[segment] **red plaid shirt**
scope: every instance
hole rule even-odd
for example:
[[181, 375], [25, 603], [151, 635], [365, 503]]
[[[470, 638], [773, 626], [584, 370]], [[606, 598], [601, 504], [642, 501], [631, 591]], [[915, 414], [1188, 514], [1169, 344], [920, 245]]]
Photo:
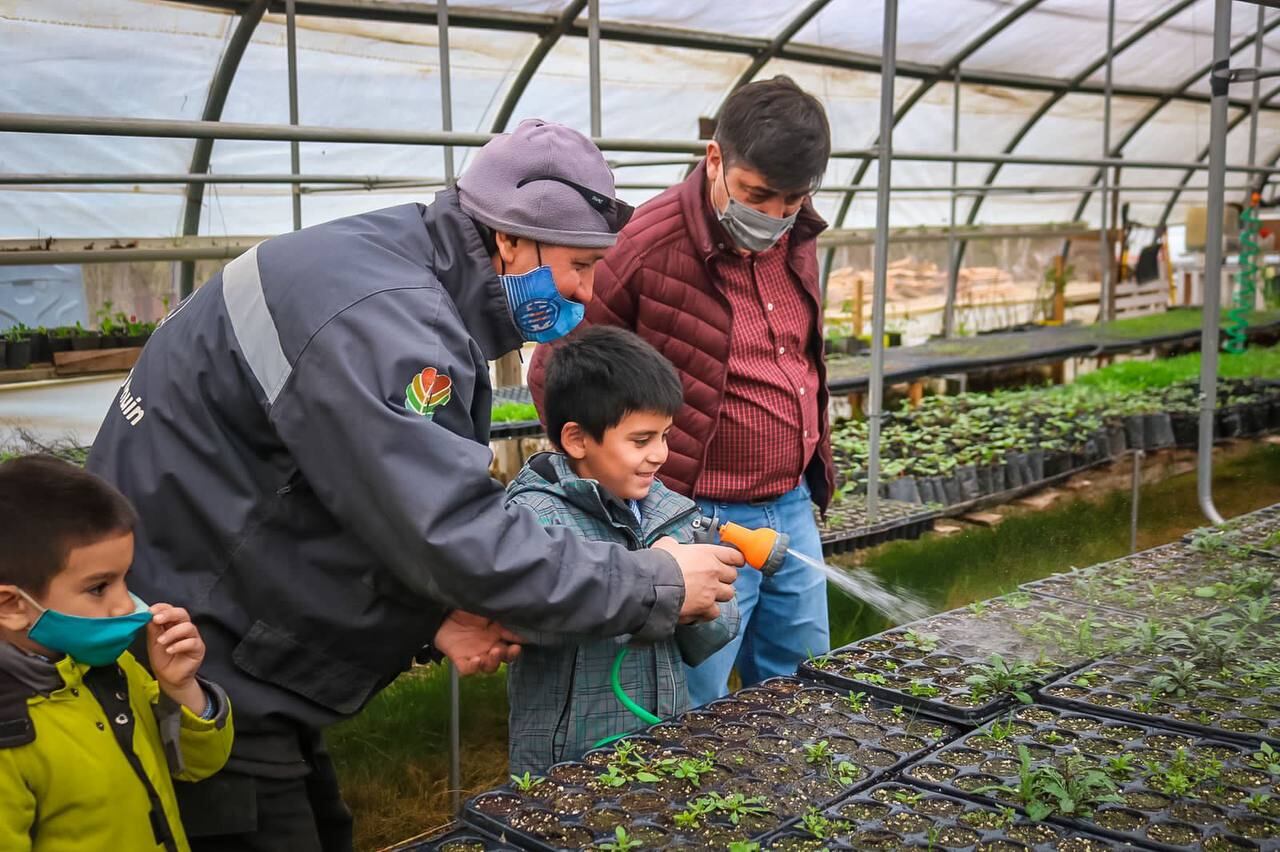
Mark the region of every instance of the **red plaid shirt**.
[[717, 430], [710, 444], [695, 494], [706, 499], [739, 502], [777, 497], [797, 487], [817, 447], [820, 433], [818, 369], [808, 354], [818, 323], [814, 310], [786, 263], [788, 236], [768, 251], [748, 256], [726, 251], [714, 264], [719, 286], [731, 305], [732, 333], [724, 398]]

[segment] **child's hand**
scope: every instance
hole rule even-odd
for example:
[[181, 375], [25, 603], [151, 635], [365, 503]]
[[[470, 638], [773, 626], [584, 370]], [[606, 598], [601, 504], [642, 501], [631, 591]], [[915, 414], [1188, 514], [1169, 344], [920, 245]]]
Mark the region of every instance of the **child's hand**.
[[205, 711], [207, 699], [195, 676], [205, 656], [205, 644], [186, 610], [162, 602], [149, 607], [154, 619], [147, 625], [148, 655], [153, 673], [163, 692], [173, 700], [184, 705], [194, 713], [200, 714]]

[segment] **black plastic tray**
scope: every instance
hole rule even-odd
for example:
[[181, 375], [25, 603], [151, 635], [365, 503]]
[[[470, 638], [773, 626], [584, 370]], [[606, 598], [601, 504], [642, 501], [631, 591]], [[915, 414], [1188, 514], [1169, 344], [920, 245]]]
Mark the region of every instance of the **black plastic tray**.
[[[675, 843], [693, 848], [762, 836], [794, 819], [812, 805], [819, 806], [878, 781], [961, 731], [945, 723], [870, 700], [857, 712], [840, 692], [794, 678], [774, 678], [629, 737], [652, 755], [689, 756], [714, 751], [718, 778], [705, 778], [698, 789], [669, 777], [656, 784], [631, 781], [623, 790], [606, 787], [596, 780], [615, 752], [615, 747], [592, 750], [579, 760], [551, 767], [544, 782], [523, 795], [510, 784], [467, 801], [463, 820], [533, 851], [577, 847], [610, 839], [615, 828], [605, 820], [626, 795], [632, 815], [622, 823], [644, 833], [639, 839], [647, 846]], [[675, 827], [673, 817], [695, 799], [713, 791], [726, 795], [765, 795], [776, 819], [735, 829], [721, 819], [708, 820], [719, 828], [713, 837]], [[836, 762], [847, 759], [861, 770], [847, 787], [808, 763], [804, 746], [826, 740]], [[566, 834], [561, 845], [533, 834], [521, 822], [536, 810], [556, 811], [556, 821]], [[494, 812], [497, 805], [510, 808], [504, 813]], [[594, 825], [586, 824], [588, 812]]]
[[[1180, 699], [1167, 694], [1155, 699], [1148, 690], [1151, 679], [1165, 671], [1170, 663], [1186, 658], [1173, 655], [1126, 654], [1096, 663], [1043, 688], [1040, 694], [1045, 703], [1082, 712], [1100, 714], [1184, 730], [1200, 735], [1252, 744], [1266, 741], [1280, 746], [1280, 686], [1263, 688], [1261, 697], [1234, 694], [1212, 687], [1202, 687], [1194, 697]], [[1222, 683], [1229, 691], [1242, 686], [1232, 674], [1220, 670], [1202, 672], [1202, 678]], [[1255, 715], [1269, 707], [1274, 709], [1275, 717], [1269, 727]], [[1209, 719], [1197, 721], [1198, 712], [1194, 702], [1199, 702], [1201, 710], [1213, 714]], [[1146, 712], [1134, 707], [1138, 700], [1151, 702]], [[1117, 686], [1124, 686], [1129, 694], [1114, 691]]]
[[1260, 545], [1266, 538], [1280, 528], [1280, 502], [1228, 520], [1225, 525], [1215, 528], [1203, 528], [1195, 530], [1183, 536], [1183, 542], [1191, 543], [1201, 536], [1225, 536], [1231, 544], [1238, 544], [1266, 558], [1280, 559], [1280, 548], [1265, 548]]
[[[1271, 795], [1274, 808], [1277, 778], [1248, 766], [1252, 749], [1240, 744], [1200, 737], [1170, 729], [1127, 722], [1096, 714], [1073, 713], [1039, 704], [1014, 710], [1015, 730], [1003, 740], [992, 741], [990, 724], [905, 769], [902, 776], [912, 783], [990, 804], [1017, 806], [1016, 798], [994, 791], [974, 792], [995, 783], [1018, 787], [1018, 746], [1030, 749], [1036, 767], [1050, 761], [1060, 768], [1068, 755], [1081, 754], [1101, 765], [1113, 757], [1129, 755], [1133, 766], [1128, 781], [1115, 778], [1123, 803], [1101, 805], [1090, 817], [1049, 817], [1053, 823], [1160, 850], [1200, 849], [1222, 836], [1249, 849], [1280, 850], [1280, 807], [1273, 816], [1253, 812], [1240, 801], [1253, 794]], [[1143, 780], [1144, 765], [1150, 760], [1167, 768], [1181, 747], [1189, 760], [1219, 759], [1223, 792], [1176, 797], [1164, 794]], [[1171, 825], [1196, 834], [1181, 844], [1151, 832], [1167, 830]], [[1107, 825], [1113, 811], [1141, 822], [1136, 828], [1124, 829]]]
[[1129, 848], [1115, 840], [1045, 823], [1033, 823], [1021, 814], [1008, 819], [998, 808], [906, 784], [890, 782], [850, 796], [831, 805], [821, 814], [830, 821], [846, 825], [820, 841], [799, 824], [774, 832], [761, 841], [762, 850], [825, 849], [840, 852], [845, 850], [890, 848], [966, 850], [981, 849], [1028, 849], [1034, 852], [1090, 852]]
[[[964, 679], [979, 665], [990, 664], [992, 655], [1000, 655], [1006, 664], [1036, 659], [1041, 653], [1053, 654], [1029, 685], [1033, 689], [1120, 647], [1103, 638], [1118, 635], [1131, 621], [1118, 614], [1062, 600], [1016, 592], [994, 600], [943, 613], [870, 636], [799, 665], [798, 675], [853, 692], [864, 692], [963, 725], [980, 724], [1019, 703], [1012, 693], [1001, 693], [980, 704], [971, 704], [963, 696], [970, 690]], [[1087, 622], [1098, 632], [1097, 646], [1086, 653], [1064, 649], [1061, 639]], [[1038, 637], [1025, 632], [1041, 614], [1054, 619], [1051, 637]], [[911, 694], [912, 680], [927, 677], [927, 685], [944, 690], [937, 695]], [[909, 632], [920, 637], [915, 648], [905, 644]]]
[[426, 837], [409, 840], [388, 849], [384, 852], [519, 852], [519, 848], [490, 836], [484, 832], [469, 826], [456, 825]]
[[1260, 557], [1243, 559], [1229, 557], [1225, 554], [1200, 552], [1181, 542], [1173, 542], [1083, 569], [1053, 575], [1021, 586], [1023, 591], [1139, 616], [1165, 618], [1206, 617], [1238, 601], [1220, 597], [1201, 597], [1196, 590], [1230, 578], [1236, 568], [1258, 568], [1270, 570], [1274, 567], [1270, 561]]

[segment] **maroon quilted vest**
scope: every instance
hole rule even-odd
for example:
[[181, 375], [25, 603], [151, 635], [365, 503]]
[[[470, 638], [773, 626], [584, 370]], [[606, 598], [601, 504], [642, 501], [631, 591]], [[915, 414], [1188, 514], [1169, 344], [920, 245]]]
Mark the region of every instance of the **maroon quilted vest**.
[[[583, 325], [610, 324], [633, 330], [669, 359], [680, 374], [684, 390], [684, 405], [675, 418], [669, 441], [670, 455], [659, 476], [672, 489], [692, 498], [705, 460], [707, 446], [715, 435], [723, 399], [732, 330], [731, 307], [717, 285], [716, 263], [729, 245], [728, 238], [710, 215], [705, 199], [705, 160], [687, 179], [641, 206], [595, 271], [593, 300], [587, 306]], [[791, 234], [787, 264], [812, 301], [817, 317], [822, 317], [816, 237], [827, 226], [806, 201]], [[828, 397], [821, 331], [811, 336], [810, 355], [817, 364], [821, 390], [818, 398], [822, 432], [818, 450], [805, 473], [815, 503], [825, 510], [835, 486], [827, 411]], [[544, 373], [552, 345], [538, 345], [529, 368], [529, 386], [540, 413]]]

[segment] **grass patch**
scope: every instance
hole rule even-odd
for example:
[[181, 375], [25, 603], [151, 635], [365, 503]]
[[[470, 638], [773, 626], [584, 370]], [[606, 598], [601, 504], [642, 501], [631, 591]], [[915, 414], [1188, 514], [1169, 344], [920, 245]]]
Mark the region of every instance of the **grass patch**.
[[495, 423], [537, 421], [539, 419], [535, 406], [531, 403], [505, 402], [492, 406], [491, 421]]
[[[1201, 357], [1199, 352], [1181, 356], [1150, 361], [1129, 361], [1115, 364], [1078, 377], [1074, 384], [1110, 392], [1125, 392], [1167, 387], [1198, 379], [1201, 365]], [[1224, 378], [1280, 378], [1280, 345], [1267, 348], [1252, 348], [1241, 354], [1220, 353], [1218, 375]]]

